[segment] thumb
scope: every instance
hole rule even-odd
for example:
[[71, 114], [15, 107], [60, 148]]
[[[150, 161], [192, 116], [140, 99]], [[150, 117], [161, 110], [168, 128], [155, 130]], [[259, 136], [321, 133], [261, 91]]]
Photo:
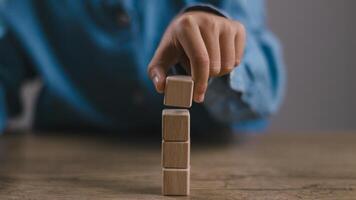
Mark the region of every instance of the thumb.
[[164, 92], [165, 85], [166, 71], [162, 68], [164, 67], [158, 66], [151, 66], [153, 67], [149, 67], [149, 71], [148, 72], [149, 76], [153, 83], [157, 92], [162, 93]]
[[162, 93], [164, 92], [166, 74], [170, 67], [177, 63], [178, 59], [178, 52], [170, 38], [169, 39], [166, 34], [162, 39], [148, 67], [148, 75], [153, 82], [157, 91], [157, 92]]

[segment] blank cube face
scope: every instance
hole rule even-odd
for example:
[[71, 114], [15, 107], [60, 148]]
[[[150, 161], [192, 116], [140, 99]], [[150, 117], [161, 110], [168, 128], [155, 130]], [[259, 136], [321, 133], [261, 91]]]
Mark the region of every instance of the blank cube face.
[[162, 191], [163, 195], [189, 195], [190, 179], [190, 170], [188, 169], [167, 169], [163, 168], [163, 189]]
[[168, 141], [188, 141], [190, 137], [190, 115], [188, 110], [184, 109], [164, 109], [162, 113], [162, 134], [163, 140]]
[[192, 103], [193, 89], [194, 84], [192, 78], [189, 76], [170, 76], [166, 78], [165, 93], [164, 101], [164, 105], [169, 106], [182, 107], [187, 108], [191, 107]]
[[163, 140], [162, 145], [162, 166], [165, 168], [180, 168], [182, 169], [189, 168], [190, 164], [190, 142], [164, 142]]

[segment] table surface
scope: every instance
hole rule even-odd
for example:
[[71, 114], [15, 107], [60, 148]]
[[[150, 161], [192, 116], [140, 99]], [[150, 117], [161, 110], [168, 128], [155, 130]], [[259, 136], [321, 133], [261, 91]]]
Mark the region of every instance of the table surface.
[[262, 199], [328, 199], [333, 200], [356, 199], [356, 134], [351, 133], [319, 134], [271, 134], [240, 136], [228, 136], [224, 139], [201, 140], [197, 138], [192, 138], [191, 171], [191, 195], [187, 197], [167, 197], [161, 196], [160, 142], [159, 138], [153, 140], [125, 138], [98, 135], [12, 133], [0, 136], [0, 199], [144, 199]]

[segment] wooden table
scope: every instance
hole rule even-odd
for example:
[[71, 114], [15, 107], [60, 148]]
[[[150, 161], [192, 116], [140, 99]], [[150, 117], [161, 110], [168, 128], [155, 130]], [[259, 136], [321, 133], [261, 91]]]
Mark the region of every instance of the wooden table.
[[[191, 177], [191, 195], [187, 197], [178, 197], [178, 199], [289, 199], [328, 199], [333, 200], [356, 199], [356, 134], [350, 133], [326, 134], [275, 134], [240, 136], [217, 140], [204, 140], [197, 138], [192, 138]], [[124, 138], [98, 135], [58, 134], [11, 133], [0, 136], [0, 199], [143, 199], [175, 199], [176, 197], [161, 197], [160, 138], [153, 139], [146, 141], [144, 137], [138, 141], [131, 138]]]

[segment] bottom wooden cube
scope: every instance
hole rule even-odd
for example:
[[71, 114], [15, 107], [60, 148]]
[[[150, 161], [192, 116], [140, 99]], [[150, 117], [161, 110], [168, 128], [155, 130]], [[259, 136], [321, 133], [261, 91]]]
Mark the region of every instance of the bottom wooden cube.
[[189, 195], [190, 187], [190, 169], [170, 169], [164, 168], [162, 169], [163, 173], [163, 181], [162, 194], [165, 195]]

